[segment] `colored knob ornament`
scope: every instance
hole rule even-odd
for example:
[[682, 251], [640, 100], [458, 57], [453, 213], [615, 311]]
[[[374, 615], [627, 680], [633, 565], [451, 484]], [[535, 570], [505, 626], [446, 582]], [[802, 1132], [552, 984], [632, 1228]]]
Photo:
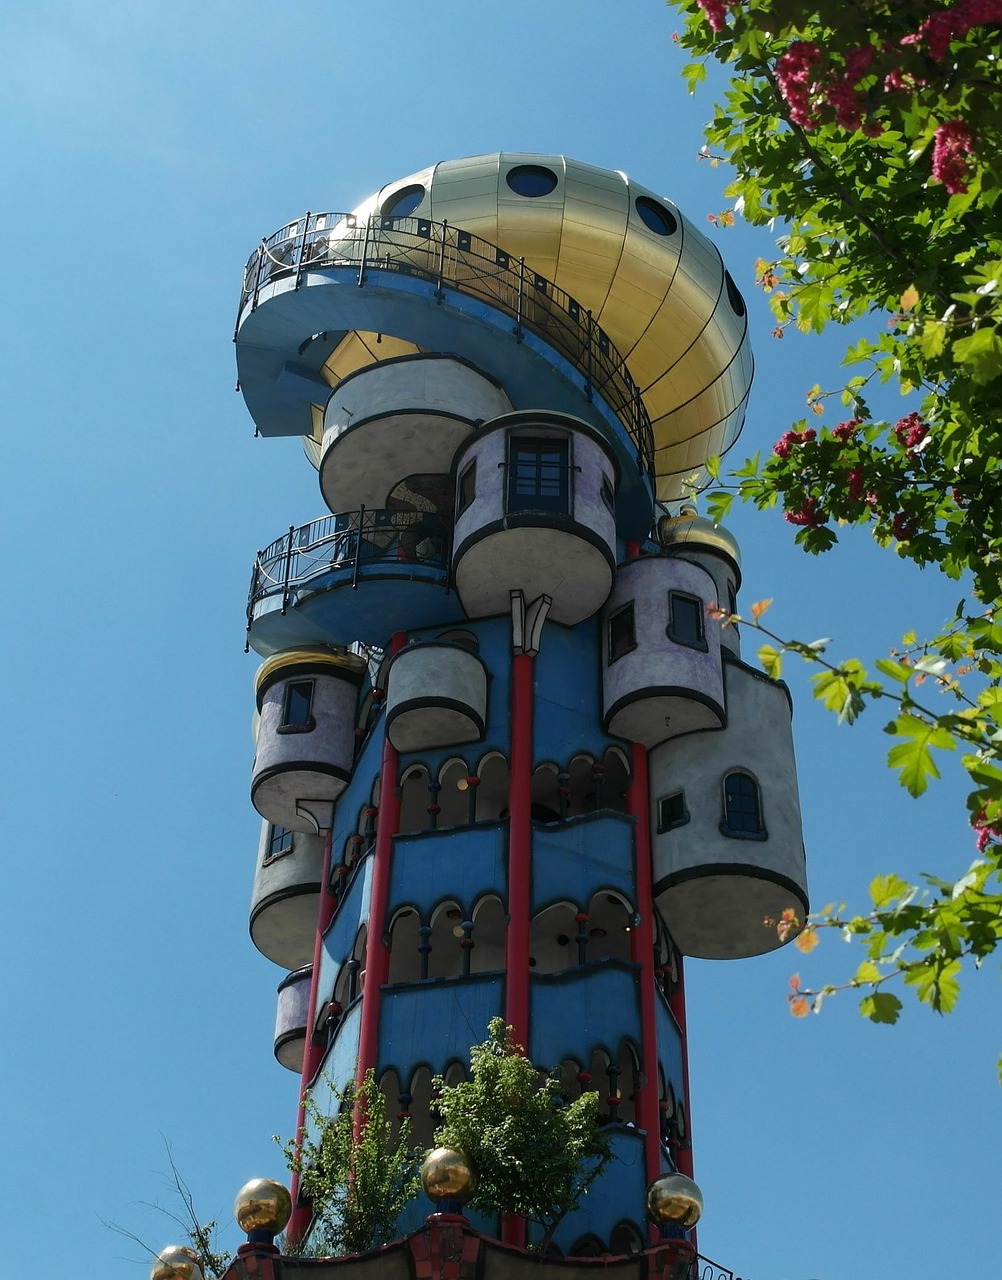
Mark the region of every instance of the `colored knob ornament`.
[[204, 1274], [195, 1251], [188, 1246], [174, 1245], [162, 1249], [155, 1259], [150, 1272], [150, 1280], [204, 1280]]
[[681, 1173], [664, 1173], [647, 1187], [647, 1212], [651, 1222], [660, 1227], [688, 1230], [695, 1226], [702, 1215], [703, 1205], [702, 1193], [694, 1181]]
[[286, 1227], [292, 1212], [291, 1195], [284, 1185], [271, 1179], [259, 1178], [247, 1182], [238, 1192], [234, 1202], [234, 1216], [240, 1228], [247, 1233], [249, 1241], [270, 1243]]
[[476, 1193], [478, 1177], [472, 1163], [463, 1152], [448, 1148], [438, 1148], [428, 1152], [421, 1166], [420, 1175], [424, 1191], [441, 1212], [458, 1213], [466, 1202]]

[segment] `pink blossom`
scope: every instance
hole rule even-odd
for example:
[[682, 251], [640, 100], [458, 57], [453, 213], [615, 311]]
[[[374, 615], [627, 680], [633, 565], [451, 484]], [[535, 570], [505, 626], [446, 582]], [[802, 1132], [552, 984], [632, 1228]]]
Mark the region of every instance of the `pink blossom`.
[[928, 434], [928, 426], [918, 412], [913, 412], [899, 420], [895, 425], [893, 429], [899, 441], [908, 453], [912, 453]]
[[859, 418], [854, 418], [838, 424], [832, 431], [833, 438], [843, 443], [848, 442], [854, 439], [861, 421]]
[[864, 478], [864, 474], [862, 469], [857, 467], [850, 470], [848, 474], [847, 492], [848, 496], [851, 501], [859, 501], [862, 497]]
[[821, 57], [820, 47], [812, 42], [794, 41], [776, 63], [775, 72], [780, 90], [790, 109], [790, 120], [806, 130], [811, 130], [817, 126], [817, 117], [812, 108], [812, 95], [816, 87], [811, 82], [812, 70]]
[[812, 427], [800, 432], [788, 429], [774, 445], [773, 452], [781, 458], [787, 458], [795, 445], [813, 442], [818, 437], [816, 432]]
[[703, 10], [711, 29], [717, 32], [723, 31], [726, 25], [727, 6], [723, 0], [698, 0], [698, 4]]
[[967, 191], [969, 164], [967, 157], [973, 153], [973, 143], [968, 126], [962, 120], [953, 120], [940, 125], [935, 134], [932, 164], [932, 177], [940, 182], [949, 194], [961, 194]]
[[784, 519], [794, 525], [815, 528], [824, 525], [827, 520], [827, 516], [819, 506], [818, 499], [809, 496], [804, 501], [799, 509], [784, 512]]
[[914, 523], [903, 513], [898, 512], [895, 516], [892, 522], [892, 534], [899, 542], [907, 542], [913, 538], [916, 531]]

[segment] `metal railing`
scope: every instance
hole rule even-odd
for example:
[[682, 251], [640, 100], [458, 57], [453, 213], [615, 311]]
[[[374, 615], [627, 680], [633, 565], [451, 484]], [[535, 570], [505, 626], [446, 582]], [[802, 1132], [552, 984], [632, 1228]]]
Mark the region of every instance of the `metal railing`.
[[357, 269], [357, 286], [362, 287], [373, 269], [435, 282], [435, 296], [442, 302], [446, 286], [482, 300], [512, 318], [514, 333], [519, 339], [526, 330], [542, 338], [567, 359], [582, 376], [587, 397], [596, 390], [615, 413], [636, 447], [639, 466], [653, 478], [654, 443], [652, 426], [640, 392], [619, 352], [588, 310], [546, 278], [494, 244], [446, 223], [415, 217], [388, 217], [375, 213], [365, 218], [350, 213], [308, 213], [263, 240], [245, 266], [237, 327], [248, 303], [255, 310], [262, 286], [279, 277], [294, 276], [297, 290], [307, 270], [349, 266]]
[[329, 515], [299, 527], [293, 526], [257, 555], [254, 566], [247, 606], [248, 631], [252, 625], [255, 606], [265, 598], [281, 595], [281, 613], [286, 614], [293, 589], [334, 570], [350, 570], [352, 588], [357, 587], [360, 567], [375, 563], [415, 563], [441, 570], [443, 587], [448, 583], [448, 546], [450, 529], [442, 516], [422, 512], [368, 509], [363, 506], [359, 510]]
[[698, 1255], [692, 1265], [691, 1274], [692, 1280], [742, 1280], [742, 1278], [731, 1270], [716, 1263], [702, 1255]]

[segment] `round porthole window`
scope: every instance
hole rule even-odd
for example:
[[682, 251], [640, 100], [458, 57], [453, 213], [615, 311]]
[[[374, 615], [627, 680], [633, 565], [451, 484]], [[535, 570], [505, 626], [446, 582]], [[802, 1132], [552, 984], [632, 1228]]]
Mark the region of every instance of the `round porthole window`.
[[412, 215], [424, 198], [425, 188], [417, 183], [406, 187], [395, 193], [386, 200], [381, 207], [381, 215], [385, 217], [406, 217]]
[[673, 235], [678, 230], [678, 223], [675, 215], [664, 206], [649, 197], [641, 196], [636, 199], [635, 204], [637, 212], [646, 227], [656, 234], [663, 236]]
[[524, 197], [536, 198], [548, 195], [556, 188], [558, 180], [557, 175], [547, 167], [536, 165], [522, 165], [512, 168], [508, 173], [506, 179], [508, 187], [517, 194]]
[[725, 284], [728, 300], [734, 313], [739, 317], [744, 317], [746, 309], [744, 300], [733, 280], [729, 272], [725, 272]]

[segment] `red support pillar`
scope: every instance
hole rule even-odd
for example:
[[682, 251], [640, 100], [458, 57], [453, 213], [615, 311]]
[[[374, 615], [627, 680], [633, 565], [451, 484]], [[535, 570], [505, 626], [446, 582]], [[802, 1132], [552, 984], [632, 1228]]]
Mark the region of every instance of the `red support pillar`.
[[[397, 779], [399, 756], [389, 739], [384, 735], [380, 780], [379, 799], [368, 920], [365, 983], [362, 999], [357, 1081], [360, 1086], [367, 1070], [376, 1067], [381, 988], [388, 981], [389, 963], [389, 949], [383, 936], [389, 896], [393, 838], [399, 830], [400, 802]], [[390, 655], [399, 651], [405, 641], [405, 632], [393, 635], [389, 648]]]
[[638, 1126], [646, 1131], [645, 1146], [646, 1177], [649, 1183], [662, 1173], [661, 1135], [658, 1080], [658, 1054], [655, 1003], [655, 940], [653, 922], [653, 899], [648, 768], [647, 749], [636, 742], [632, 748], [632, 772], [627, 797], [628, 812], [635, 818], [635, 881], [639, 922], [631, 933], [631, 959], [639, 966], [642, 1042], [642, 1069], [644, 1082], [636, 1097], [636, 1118]]
[[[530, 654], [516, 654], [513, 659], [509, 807], [509, 828], [506, 954], [505, 1021], [513, 1029], [516, 1042], [529, 1048], [529, 976], [531, 897], [531, 803], [534, 659]], [[525, 1247], [525, 1220], [506, 1214], [502, 1222], [502, 1241]]]
[[[336, 910], [337, 900], [330, 887], [332, 852], [332, 834], [329, 830], [326, 835], [322, 867], [317, 926], [314, 949], [299, 1102], [295, 1139], [297, 1154], [305, 1136], [307, 1093], [323, 1059], [324, 1047], [312, 1043], [317, 1013], [319, 979], [323, 949], [323, 938]], [[294, 1208], [286, 1232], [289, 1242], [297, 1243], [308, 1229], [311, 1218], [310, 1206], [299, 1204], [299, 1175], [294, 1172], [291, 1181], [291, 1195]]]

